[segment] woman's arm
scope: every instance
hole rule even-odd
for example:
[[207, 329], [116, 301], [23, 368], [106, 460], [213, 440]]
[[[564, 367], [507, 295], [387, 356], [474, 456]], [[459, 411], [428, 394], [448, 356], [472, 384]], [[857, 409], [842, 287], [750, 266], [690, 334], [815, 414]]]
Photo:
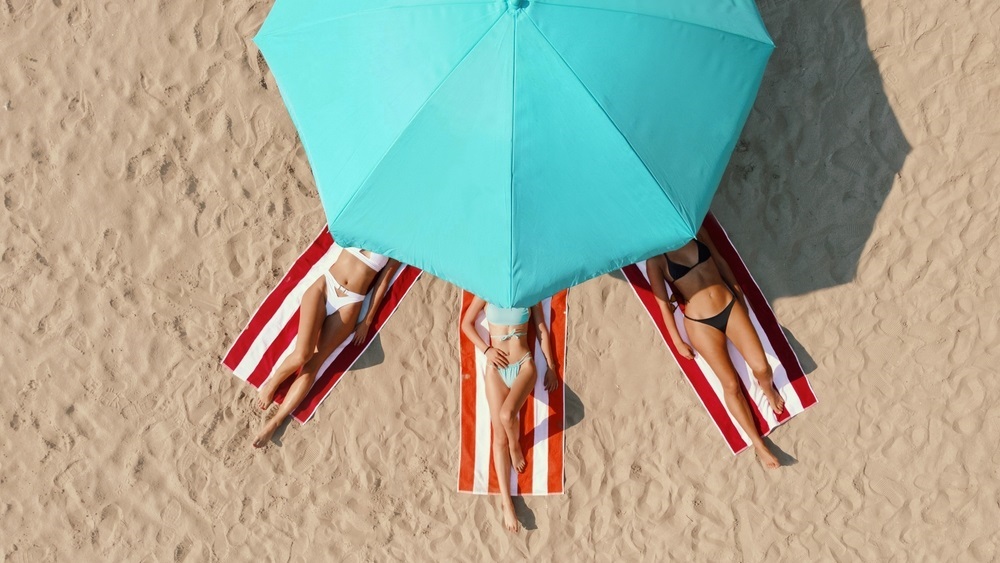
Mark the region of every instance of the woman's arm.
[[358, 324], [355, 328], [355, 337], [353, 341], [354, 345], [359, 345], [365, 341], [379, 307], [389, 287], [394, 276], [400, 265], [399, 262], [393, 259], [389, 259], [384, 267], [379, 273], [373, 283], [375, 289], [370, 306], [365, 316]]
[[473, 300], [461, 321], [461, 329], [464, 335], [471, 340], [477, 349], [485, 354], [488, 362], [499, 368], [507, 366], [507, 360], [504, 352], [494, 347], [482, 339], [474, 325], [479, 314], [485, 306], [486, 302], [477, 296]]
[[661, 312], [667, 330], [675, 346], [680, 354], [689, 360], [694, 358], [693, 350], [680, 336], [673, 313], [675, 306], [670, 303], [666, 288], [666, 281], [663, 274], [665, 259], [662, 255], [657, 257], [649, 259], [646, 263], [650, 286]]
[[544, 382], [544, 386], [547, 391], [551, 391], [558, 387], [557, 366], [556, 358], [553, 352], [552, 345], [551, 336], [546, 323], [543, 309], [540, 303], [535, 305], [531, 309], [536, 328], [537, 338], [540, 344], [547, 366]]
[[721, 256], [704, 226], [698, 230], [698, 238], [708, 246], [711, 252], [713, 261], [724, 280], [736, 293], [743, 303], [746, 307], [742, 290], [728, 264]]

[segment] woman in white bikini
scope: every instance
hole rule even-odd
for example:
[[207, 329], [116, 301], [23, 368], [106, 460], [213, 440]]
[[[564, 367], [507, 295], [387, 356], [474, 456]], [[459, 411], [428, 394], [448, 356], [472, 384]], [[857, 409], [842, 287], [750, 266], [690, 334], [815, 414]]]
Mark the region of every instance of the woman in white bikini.
[[[295, 374], [295, 378], [275, 415], [267, 420], [253, 442], [254, 447], [261, 448], [283, 422], [300, 404], [312, 386], [318, 371], [329, 355], [354, 331], [356, 345], [365, 340], [379, 306], [400, 263], [385, 256], [355, 248], [344, 248], [331, 268], [304, 292], [300, 312], [299, 327], [295, 348], [259, 390], [258, 405], [264, 411], [271, 405], [276, 391], [287, 378]], [[374, 294], [365, 318], [356, 325], [365, 296], [374, 285]]]
[[[530, 308], [498, 308], [476, 296], [470, 305], [461, 323], [462, 331], [486, 357], [488, 367], [485, 377], [486, 396], [493, 430], [493, 458], [497, 476], [508, 476], [512, 467], [520, 473], [526, 469], [526, 463], [520, 444], [518, 414], [535, 384], [537, 376], [527, 332], [529, 321], [535, 323], [537, 335], [547, 366], [544, 382], [545, 390], [552, 391], [557, 387], [556, 366], [549, 333], [540, 303]], [[519, 527], [510, 493], [509, 479], [499, 478], [504, 525], [510, 532], [517, 532]], [[491, 342], [484, 341], [475, 328], [475, 321], [484, 307], [489, 329]]]

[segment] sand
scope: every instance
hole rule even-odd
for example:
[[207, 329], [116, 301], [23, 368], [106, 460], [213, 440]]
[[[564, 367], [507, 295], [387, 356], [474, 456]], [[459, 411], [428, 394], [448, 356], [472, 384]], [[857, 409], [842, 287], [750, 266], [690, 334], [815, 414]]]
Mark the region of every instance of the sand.
[[493, 500], [457, 494], [458, 369], [456, 289], [429, 276], [421, 280], [369, 352], [307, 427], [286, 427], [264, 453], [248, 447], [260, 415], [252, 409], [250, 388], [219, 367], [220, 358], [255, 307], [324, 221], [309, 167], [270, 74], [251, 41], [271, 2], [106, 2], [5, 0], [0, 6], [0, 188], [1, 192], [0, 336], [0, 551], [8, 561], [290, 561], [483, 560], [537, 557], [542, 560], [887, 561], [996, 560], [1000, 512], [1000, 334], [999, 153], [1000, 137], [999, 7], [991, 0], [760, 1], [764, 20], [779, 46], [714, 206], [794, 341], [821, 403], [772, 435], [788, 466], [767, 474], [750, 454], [732, 458], [623, 279], [607, 276], [582, 284], [570, 296], [566, 495], [518, 503], [527, 530], [515, 537], [501, 531]]

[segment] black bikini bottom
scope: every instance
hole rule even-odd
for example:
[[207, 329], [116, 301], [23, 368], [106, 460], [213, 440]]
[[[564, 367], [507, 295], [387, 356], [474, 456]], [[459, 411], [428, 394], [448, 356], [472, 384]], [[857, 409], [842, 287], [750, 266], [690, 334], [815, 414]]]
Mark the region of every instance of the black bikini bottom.
[[732, 298], [728, 305], [718, 314], [709, 318], [703, 319], [696, 319], [685, 316], [687, 319], [710, 326], [725, 334], [731, 312], [736, 300], [735, 293], [730, 289], [732, 296]]

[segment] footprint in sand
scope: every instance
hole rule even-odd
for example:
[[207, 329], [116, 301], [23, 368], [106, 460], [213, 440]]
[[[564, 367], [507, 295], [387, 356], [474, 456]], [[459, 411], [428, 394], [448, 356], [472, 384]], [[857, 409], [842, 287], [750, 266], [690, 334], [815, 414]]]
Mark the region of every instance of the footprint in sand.
[[100, 515], [100, 519], [91, 537], [92, 543], [95, 547], [104, 544], [109, 545], [116, 540], [119, 536], [118, 532], [123, 518], [123, 512], [116, 504], [109, 504], [103, 508]]

